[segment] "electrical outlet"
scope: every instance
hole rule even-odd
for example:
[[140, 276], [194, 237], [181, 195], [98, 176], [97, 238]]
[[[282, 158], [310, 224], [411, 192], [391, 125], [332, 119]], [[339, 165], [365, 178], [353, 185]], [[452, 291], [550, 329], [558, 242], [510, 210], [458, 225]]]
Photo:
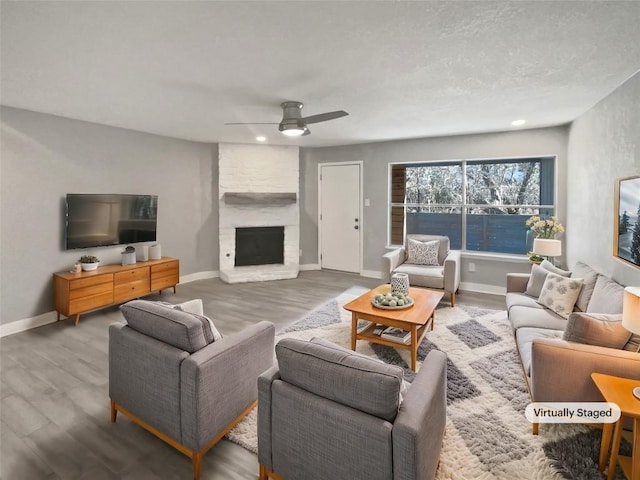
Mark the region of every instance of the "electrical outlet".
[[369, 207], [370, 205], [370, 200], [371, 199], [368, 198], [364, 199], [364, 205], [365, 207]]
[[475, 263], [470, 263], [469, 262], [468, 267], [469, 272], [475, 272], [476, 270], [476, 268]]

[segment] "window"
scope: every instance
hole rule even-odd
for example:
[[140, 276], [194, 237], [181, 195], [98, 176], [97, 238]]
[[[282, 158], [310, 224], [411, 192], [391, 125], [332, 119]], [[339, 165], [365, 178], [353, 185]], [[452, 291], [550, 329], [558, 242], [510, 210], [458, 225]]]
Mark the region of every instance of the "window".
[[532, 242], [525, 223], [531, 215], [551, 216], [555, 214], [554, 195], [554, 157], [538, 158], [460, 161], [411, 164], [392, 164], [390, 174], [391, 191], [390, 214], [390, 241], [394, 244], [402, 244], [406, 234], [432, 234], [449, 236], [452, 249], [461, 249], [471, 251], [516, 254], [524, 254], [530, 251]]

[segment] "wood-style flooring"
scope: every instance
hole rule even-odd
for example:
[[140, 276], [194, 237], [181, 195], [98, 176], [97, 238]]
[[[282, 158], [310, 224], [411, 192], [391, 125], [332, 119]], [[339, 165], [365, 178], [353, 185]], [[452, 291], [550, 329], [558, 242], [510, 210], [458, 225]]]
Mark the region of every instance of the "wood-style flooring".
[[[119, 310], [114, 307], [82, 316], [76, 328], [71, 318], [0, 339], [0, 478], [7, 480], [26, 480], [193, 479], [190, 460], [121, 415], [114, 425], [109, 419], [108, 376], [108, 324], [123, 321]], [[268, 320], [276, 324], [277, 329], [303, 317], [306, 313], [353, 286], [375, 287], [380, 280], [332, 271], [304, 271], [297, 279], [229, 285], [217, 279], [201, 280], [179, 285], [176, 294], [167, 289], [162, 296], [152, 295], [147, 299], [161, 299], [174, 303], [196, 298], [203, 298], [205, 314], [213, 318], [218, 329], [224, 334], [232, 333], [260, 320]], [[224, 439], [204, 456], [202, 467], [202, 480], [225, 479], [256, 479], [258, 475], [257, 456]], [[504, 309], [504, 297], [461, 292], [457, 297], [457, 303]]]

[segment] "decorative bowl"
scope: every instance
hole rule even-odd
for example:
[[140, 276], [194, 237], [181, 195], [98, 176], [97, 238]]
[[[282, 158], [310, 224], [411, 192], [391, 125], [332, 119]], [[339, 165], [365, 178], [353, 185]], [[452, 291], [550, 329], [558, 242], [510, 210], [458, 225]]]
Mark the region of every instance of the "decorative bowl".
[[99, 262], [94, 262], [96, 263], [81, 263], [82, 269], [84, 271], [89, 271], [96, 270], [99, 265]]
[[399, 292], [391, 292], [387, 294], [378, 294], [371, 299], [371, 302], [374, 307], [387, 310], [397, 310], [412, 307], [414, 302], [412, 298]]

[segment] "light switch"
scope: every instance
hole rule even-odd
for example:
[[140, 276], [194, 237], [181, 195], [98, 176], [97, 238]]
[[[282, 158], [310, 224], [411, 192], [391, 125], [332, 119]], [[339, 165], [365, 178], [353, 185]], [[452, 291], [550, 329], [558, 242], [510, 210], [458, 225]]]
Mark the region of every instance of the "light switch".
[[364, 201], [364, 205], [365, 207], [369, 207], [370, 205], [370, 199], [368, 198], [367, 197]]

